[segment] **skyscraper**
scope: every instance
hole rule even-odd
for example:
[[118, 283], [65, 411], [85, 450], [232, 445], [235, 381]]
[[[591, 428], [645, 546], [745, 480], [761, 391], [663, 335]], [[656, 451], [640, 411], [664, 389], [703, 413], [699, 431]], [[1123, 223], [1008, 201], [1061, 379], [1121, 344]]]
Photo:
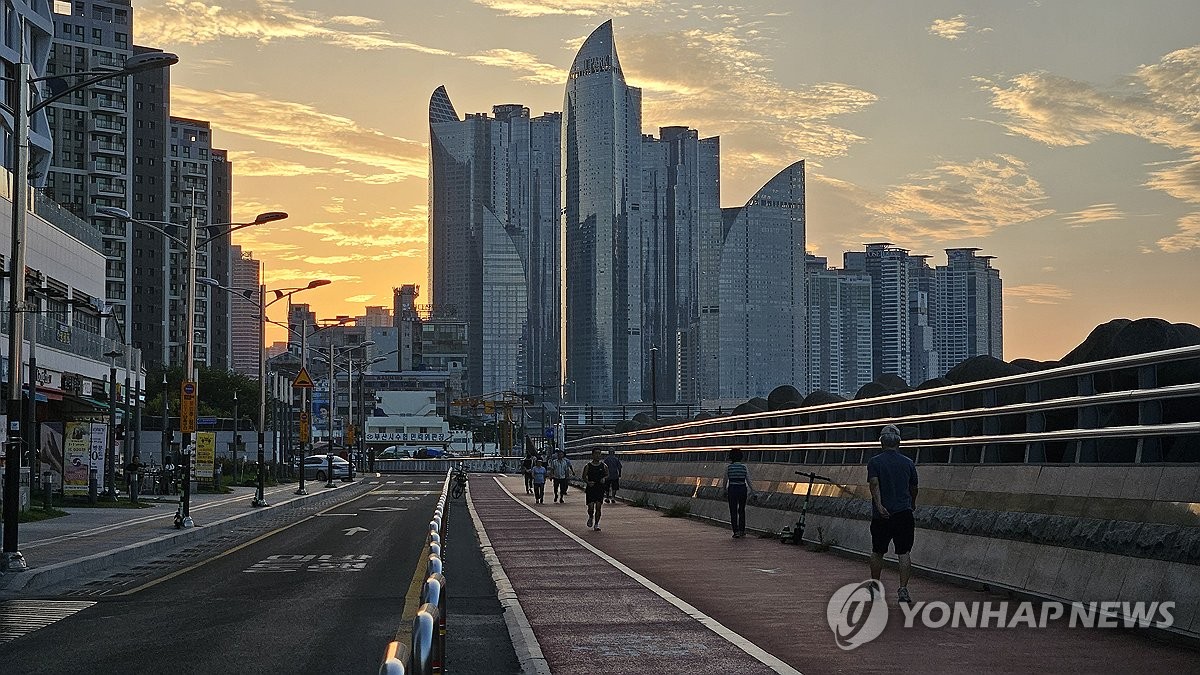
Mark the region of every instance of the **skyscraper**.
[[[642, 194], [640, 204], [642, 235], [642, 332], [643, 354], [657, 347], [657, 386], [654, 391], [659, 402], [699, 403], [701, 388], [701, 259], [719, 250], [721, 238], [719, 137], [700, 139], [697, 131], [684, 127], [662, 127], [659, 138], [644, 135], [641, 148], [642, 168]], [[642, 395], [645, 400], [651, 396], [648, 362]]]
[[935, 337], [940, 360], [940, 374], [944, 374], [956, 365], [973, 356], [988, 355], [1003, 359], [1002, 284], [998, 270], [991, 266], [992, 256], [976, 256], [977, 248], [946, 248], [947, 265], [936, 267], [937, 312]]
[[[259, 368], [259, 351], [263, 338], [258, 308], [254, 303], [235, 300], [230, 306], [232, 370], [257, 379]], [[233, 288], [258, 289], [261, 282], [261, 262], [253, 258], [253, 254], [236, 245], [231, 247], [231, 256], [233, 260], [231, 279]]]
[[609, 21], [596, 28], [583, 44], [570, 67], [564, 104], [562, 141], [563, 198], [566, 238], [567, 377], [576, 383], [579, 400], [600, 404], [642, 400], [644, 396], [643, 373], [646, 367], [642, 333], [642, 295], [643, 245], [640, 208], [641, 190], [641, 89], [626, 85]]
[[864, 251], [844, 253], [844, 268], [848, 271], [866, 274], [872, 279], [872, 318], [873, 380], [887, 374], [899, 376], [910, 384], [920, 384], [911, 382], [911, 329], [910, 314], [912, 309], [909, 298], [911, 290], [908, 250], [893, 247], [891, 243], [869, 243]]
[[531, 118], [528, 108], [518, 105], [495, 105], [491, 118], [485, 113], [471, 114], [460, 120], [443, 86], [432, 94], [429, 109], [430, 131], [430, 275], [433, 285], [433, 305], [440, 314], [454, 313], [468, 325], [467, 391], [476, 394], [512, 389], [523, 391], [530, 385], [553, 385], [560, 383], [560, 259], [559, 212], [561, 115], [554, 112]]
[[720, 258], [719, 315], [719, 397], [732, 399], [765, 396], [779, 385], [803, 385], [806, 381], [806, 352], [805, 195], [804, 162], [799, 160], [768, 181], [742, 208], [721, 209], [726, 232]]
[[808, 367], [807, 391], [823, 390], [849, 398], [873, 379], [872, 357], [871, 280], [868, 275], [827, 268], [827, 258], [807, 255]]

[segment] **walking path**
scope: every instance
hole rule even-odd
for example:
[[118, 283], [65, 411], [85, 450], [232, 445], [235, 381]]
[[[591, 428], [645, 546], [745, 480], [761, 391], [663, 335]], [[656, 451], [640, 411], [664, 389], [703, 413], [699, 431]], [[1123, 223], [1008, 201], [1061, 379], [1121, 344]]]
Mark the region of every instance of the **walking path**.
[[[1064, 621], [1047, 628], [948, 628], [902, 627], [905, 619], [895, 601], [895, 571], [885, 570], [888, 606], [888, 624], [879, 637], [849, 652], [838, 648], [825, 615], [829, 599], [843, 585], [861, 582], [869, 576], [865, 561], [780, 544], [777, 540], [752, 536], [733, 540], [728, 529], [685, 518], [664, 518], [660, 512], [622, 503], [606, 505], [600, 533], [588, 530], [582, 492], [573, 489], [566, 504], [534, 504], [532, 495], [525, 495], [522, 477], [472, 477], [469, 495], [494, 552], [520, 604], [540, 654], [553, 673], [716, 672], [724, 673], [925, 672], [1196, 672], [1200, 654], [1186, 647], [1163, 644], [1129, 630], [1068, 628]], [[1006, 601], [1006, 597], [919, 577], [910, 583], [914, 601]]]

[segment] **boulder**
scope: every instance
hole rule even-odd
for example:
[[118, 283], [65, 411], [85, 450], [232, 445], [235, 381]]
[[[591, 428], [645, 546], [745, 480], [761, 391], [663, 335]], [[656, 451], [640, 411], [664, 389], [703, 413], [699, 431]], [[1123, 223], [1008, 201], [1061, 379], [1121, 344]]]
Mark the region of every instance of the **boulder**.
[[973, 382], [1014, 375], [1022, 374], [1026, 371], [989, 355], [980, 355], [965, 360], [953, 368], [945, 375], [945, 379], [958, 384]]
[[836, 394], [822, 390], [815, 390], [803, 399], [802, 406], [807, 407], [835, 403], [846, 401], [846, 399]]
[[782, 385], [772, 390], [767, 398], [768, 404], [768, 410], [772, 411], [789, 409], [799, 407], [804, 398], [794, 386], [788, 385]]

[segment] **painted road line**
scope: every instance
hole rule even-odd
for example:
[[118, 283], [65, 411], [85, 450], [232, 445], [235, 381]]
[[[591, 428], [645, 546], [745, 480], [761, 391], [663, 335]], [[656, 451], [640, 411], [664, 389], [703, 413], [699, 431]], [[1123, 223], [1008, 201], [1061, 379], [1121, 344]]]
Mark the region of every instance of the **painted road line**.
[[699, 610], [584, 540], [549, 517], [544, 515], [512, 494], [497, 477], [495, 480], [499, 488], [517, 503], [558, 530], [626, 575], [687, 614], [724, 639], [781, 675], [803, 675], [798, 671], [778, 658], [762, 649], [750, 641]]
[[8, 600], [0, 603], [0, 644], [14, 640], [32, 632], [66, 618], [95, 604], [90, 601], [27, 600]]
[[212, 557], [171, 573], [142, 585], [115, 595], [120, 596], [126, 596], [131, 595], [192, 571], [209, 563], [234, 553], [284, 531], [327, 513], [342, 506], [371, 495], [372, 490], [342, 503], [333, 505], [322, 511], [266, 533]]

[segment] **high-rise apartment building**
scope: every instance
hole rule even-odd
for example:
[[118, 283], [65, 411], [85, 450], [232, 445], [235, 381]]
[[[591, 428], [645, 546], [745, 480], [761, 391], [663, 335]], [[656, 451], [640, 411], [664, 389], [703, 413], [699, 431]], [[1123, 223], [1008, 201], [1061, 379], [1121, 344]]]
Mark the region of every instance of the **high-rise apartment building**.
[[907, 250], [894, 247], [889, 243], [869, 243], [865, 251], [845, 252], [843, 258], [845, 270], [870, 276], [872, 283], [872, 320], [873, 380], [890, 373], [910, 382], [911, 342], [910, 302], [909, 297], [911, 291], [909, 258]]
[[936, 295], [936, 282], [934, 270], [928, 265], [928, 255], [910, 255], [908, 259], [909, 267], [909, 291], [908, 295], [909, 309], [909, 374], [906, 380], [914, 387], [925, 381], [939, 376], [939, 353], [935, 345]]
[[392, 309], [385, 306], [366, 306], [364, 315], [356, 318], [356, 324], [361, 326], [378, 327], [393, 327]]
[[807, 392], [822, 390], [850, 398], [873, 379], [872, 357], [871, 280], [868, 275], [827, 268], [827, 258], [809, 255], [805, 257], [808, 271], [807, 288], [808, 335], [807, 341], [808, 375]]
[[[232, 370], [254, 378], [258, 376], [260, 352], [263, 343], [262, 324], [260, 320], [258, 307], [254, 303], [234, 299], [230, 309]], [[233, 263], [231, 277], [232, 287], [240, 289], [259, 289], [261, 282], [261, 262], [253, 258], [252, 252], [242, 250], [241, 246], [233, 245], [230, 250]]]
[[936, 348], [941, 361], [940, 376], [966, 359], [980, 355], [989, 355], [999, 359], [1003, 358], [1002, 283], [998, 270], [991, 266], [992, 256], [976, 256], [977, 248], [946, 248], [947, 264], [936, 268]]
[[718, 398], [741, 399], [768, 395], [776, 386], [804, 384], [807, 380], [806, 365], [805, 183], [804, 162], [799, 161], [783, 170], [763, 186], [742, 208], [721, 209], [726, 233], [721, 251], [719, 299], [719, 369]]
[[[135, 155], [129, 140], [133, 126], [132, 75], [102, 81], [53, 103], [47, 108], [48, 132], [53, 139], [54, 155], [45, 177], [46, 194], [80, 218], [91, 223], [102, 233], [106, 265], [106, 299], [108, 310], [129, 337], [131, 290], [134, 284], [134, 226], [126, 221], [96, 215], [97, 206], [117, 207], [133, 214], [132, 167]], [[133, 13], [130, 0], [80, 0], [53, 3], [53, 45], [50, 50], [48, 73], [60, 74], [105, 69], [119, 70], [132, 52]], [[114, 324], [109, 322], [109, 337], [118, 337]]]
[[[716, 303], [716, 282], [721, 238], [719, 137], [699, 139], [698, 131], [684, 127], [662, 127], [659, 138], [643, 136], [641, 147], [641, 235], [642, 344], [644, 354], [657, 347], [656, 386], [651, 390], [650, 365], [647, 361], [642, 396], [645, 401], [655, 394], [659, 402], [699, 403], [702, 386], [701, 355], [702, 344], [701, 305]], [[709, 282], [709, 301], [702, 304], [702, 284]]]
[[626, 85], [615, 46], [611, 20], [598, 27], [583, 43], [569, 70], [564, 103], [562, 141], [563, 194], [566, 240], [566, 346], [567, 378], [576, 385], [579, 400], [600, 404], [641, 400], [644, 396], [643, 373], [648, 365], [642, 339], [642, 298], [643, 244], [641, 224], [641, 89]]
[[561, 114], [552, 112], [531, 118], [528, 108], [518, 105], [495, 105], [492, 114], [470, 114], [460, 120], [444, 88], [439, 86], [430, 100], [430, 264], [434, 307], [465, 320], [468, 332], [467, 391], [476, 394], [515, 389], [521, 392], [531, 385], [556, 385], [560, 380], [560, 257], [559, 214]]
[[[228, 223], [231, 210], [231, 167], [223, 151], [213, 149], [211, 128], [208, 122], [172, 116], [170, 122], [168, 159], [170, 175], [168, 210], [168, 222], [186, 224], [194, 217], [199, 228], [197, 238], [201, 242], [209, 238], [207, 224]], [[196, 288], [194, 353], [195, 361], [210, 367], [228, 369], [230, 364], [229, 341], [229, 299], [227, 293], [199, 283]], [[186, 253], [178, 247], [172, 252], [169, 335], [169, 363], [181, 363], [184, 359], [186, 332], [184, 305], [186, 298]], [[230, 242], [228, 236], [219, 236], [197, 250], [196, 264], [197, 276], [214, 278], [228, 286], [230, 263]]]

